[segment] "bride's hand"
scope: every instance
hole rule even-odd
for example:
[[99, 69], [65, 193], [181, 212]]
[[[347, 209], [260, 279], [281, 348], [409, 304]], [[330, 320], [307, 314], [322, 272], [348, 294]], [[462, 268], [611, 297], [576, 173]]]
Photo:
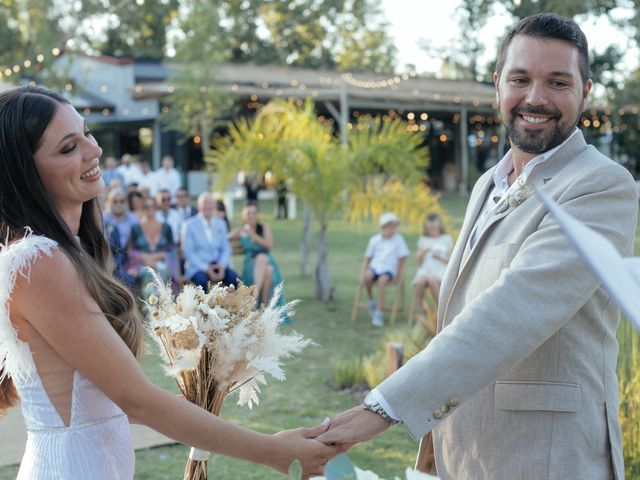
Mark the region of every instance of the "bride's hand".
[[283, 431], [273, 435], [276, 445], [276, 450], [274, 455], [270, 464], [273, 468], [283, 473], [287, 474], [290, 464], [296, 459], [300, 461], [303, 469], [303, 479], [307, 479], [313, 476], [322, 476], [325, 464], [336, 455], [342, 452], [339, 446], [327, 446], [313, 439], [325, 431], [327, 427], [326, 425], [320, 425], [312, 428], [302, 428], [291, 430]]

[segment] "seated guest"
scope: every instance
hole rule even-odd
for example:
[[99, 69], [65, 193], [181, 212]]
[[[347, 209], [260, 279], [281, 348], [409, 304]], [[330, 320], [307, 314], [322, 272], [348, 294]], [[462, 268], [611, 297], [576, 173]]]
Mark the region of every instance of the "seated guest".
[[442, 220], [438, 214], [433, 213], [427, 216], [424, 223], [423, 230], [423, 234], [418, 241], [416, 254], [419, 266], [414, 279], [412, 283], [414, 287], [414, 293], [417, 299], [421, 300], [426, 289], [429, 289], [432, 294], [434, 299], [438, 301], [440, 287], [453, 246], [453, 240], [451, 236], [446, 233]]
[[125, 180], [122, 174], [117, 170], [118, 162], [116, 158], [112, 156], [108, 156], [105, 160], [104, 167], [101, 169], [102, 177], [107, 188], [110, 189], [118, 187], [124, 189], [126, 186]]
[[135, 291], [135, 280], [126, 270], [126, 266], [128, 262], [128, 256], [126, 248], [121, 245], [120, 240], [120, 236], [118, 228], [113, 223], [105, 223], [105, 228], [104, 233], [112, 253], [114, 264], [114, 268], [113, 272], [115, 277], [128, 287], [131, 291]]
[[[270, 251], [273, 246], [273, 236], [269, 225], [258, 222], [258, 209], [256, 204], [248, 204], [242, 211], [243, 226], [235, 229], [228, 235], [231, 240], [239, 240], [243, 248], [244, 254], [244, 267], [241, 279], [246, 285], [255, 285], [259, 293], [259, 302], [268, 303], [273, 293], [274, 287], [283, 281], [278, 267]], [[284, 295], [280, 296], [279, 305], [284, 305]]]
[[[403, 236], [397, 232], [398, 220], [395, 214], [390, 211], [381, 215], [379, 220], [380, 232], [370, 238], [365, 254], [365, 262], [362, 274], [362, 281], [366, 288], [369, 300], [369, 312], [371, 316], [373, 326], [380, 327], [384, 326], [383, 317], [383, 309], [386, 286], [395, 279], [401, 276], [405, 261], [409, 251]], [[372, 287], [377, 285], [378, 291], [377, 299], [373, 299]]]
[[227, 215], [226, 208], [224, 201], [220, 199], [216, 199], [216, 212], [217, 216], [224, 220], [225, 223], [228, 231], [231, 231], [231, 225]]
[[158, 191], [156, 198], [156, 203], [159, 208], [156, 213], [156, 217], [158, 221], [168, 224], [171, 228], [174, 241], [177, 245], [180, 240], [181, 219], [177, 210], [171, 207], [171, 202], [172, 198], [169, 190], [162, 189]]
[[127, 198], [129, 210], [139, 220], [145, 216], [144, 211], [144, 197], [142, 193], [138, 191], [136, 186], [136, 190], [132, 190], [127, 193]]
[[232, 285], [237, 286], [238, 276], [229, 266], [231, 255], [231, 247], [228, 237], [228, 232], [225, 222], [216, 215], [216, 201], [210, 193], [205, 192], [200, 195], [197, 202], [198, 215], [188, 219], [184, 225], [182, 235], [182, 250], [185, 261], [185, 276], [196, 284], [201, 286], [208, 292], [208, 282], [215, 283], [221, 282], [225, 285]]
[[189, 192], [186, 188], [179, 188], [176, 194], [176, 209], [181, 217], [181, 223], [185, 221], [198, 213], [195, 207], [191, 206], [191, 201], [190, 197]]
[[117, 231], [119, 235], [119, 244], [122, 249], [126, 249], [129, 239], [131, 231], [133, 225], [139, 222], [138, 217], [129, 211], [127, 204], [127, 198], [124, 190], [117, 188], [110, 191], [107, 197], [106, 208], [103, 218], [104, 218], [105, 230], [107, 226], [113, 226]]
[[174, 242], [171, 229], [168, 224], [159, 222], [156, 218], [156, 205], [154, 200], [150, 198], [144, 201], [144, 211], [145, 215], [140, 222], [132, 227], [128, 251], [129, 256], [128, 273], [133, 276], [140, 286], [141, 293], [144, 299], [151, 293], [147, 288], [151, 276], [146, 267], [152, 268], [166, 282], [172, 279], [172, 285], [176, 290], [180, 277], [179, 272], [176, 246]]

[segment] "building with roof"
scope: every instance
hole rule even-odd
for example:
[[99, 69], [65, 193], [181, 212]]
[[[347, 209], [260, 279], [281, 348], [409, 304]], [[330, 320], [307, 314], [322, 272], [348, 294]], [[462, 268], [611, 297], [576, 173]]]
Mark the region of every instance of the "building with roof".
[[[430, 148], [432, 162], [430, 173], [436, 187], [466, 188], [475, 154], [480, 148], [491, 149], [490, 156], [497, 157], [500, 141], [497, 131], [495, 96], [493, 85], [477, 82], [418, 77], [414, 72], [400, 75], [359, 74], [275, 65], [222, 64], [215, 80], [217, 87], [236, 100], [241, 115], [253, 115], [258, 108], [274, 98], [314, 98], [318, 113], [335, 123], [337, 132], [345, 142], [352, 123], [361, 114], [399, 116], [408, 122], [408, 127], [425, 135], [425, 148]], [[154, 61], [86, 55], [68, 52], [58, 58], [57, 68], [67, 73], [71, 79], [66, 91], [78, 110], [84, 113], [106, 154], [117, 156], [128, 153], [148, 158], [156, 168], [164, 154], [170, 154], [175, 158], [177, 167], [184, 172], [189, 172], [189, 187], [194, 194], [206, 187], [201, 171], [204, 166], [200, 150], [194, 139], [183, 141], [179, 133], [164, 130], [160, 118], [164, 100], [175, 88], [170, 82], [170, 72], [185, 66]], [[447, 179], [443, 172], [451, 172]]]

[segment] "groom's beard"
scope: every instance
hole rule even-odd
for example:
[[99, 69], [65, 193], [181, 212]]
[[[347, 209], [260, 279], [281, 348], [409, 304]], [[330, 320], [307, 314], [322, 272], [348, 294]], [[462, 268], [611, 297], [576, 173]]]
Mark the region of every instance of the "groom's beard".
[[[532, 107], [524, 108], [516, 107], [511, 110], [509, 119], [505, 123], [505, 129], [512, 145], [517, 147], [521, 151], [532, 154], [541, 154], [563, 143], [571, 134], [575, 128], [582, 113], [579, 113], [573, 121], [564, 119], [560, 111], [549, 110], [543, 107]], [[520, 116], [528, 114], [526, 113], [544, 115], [550, 117], [549, 122], [554, 122], [550, 128], [540, 129], [527, 129], [521, 125], [516, 125], [516, 120], [523, 121]]]

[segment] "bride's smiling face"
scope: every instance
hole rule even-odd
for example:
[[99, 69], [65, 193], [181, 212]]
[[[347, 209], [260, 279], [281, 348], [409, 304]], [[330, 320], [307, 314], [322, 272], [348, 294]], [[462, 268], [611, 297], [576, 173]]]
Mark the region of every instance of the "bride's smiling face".
[[99, 168], [99, 158], [103, 151], [89, 131], [84, 120], [71, 105], [59, 103], [56, 111], [44, 134], [40, 145], [34, 156], [36, 167], [46, 190], [58, 211], [63, 212], [69, 209], [77, 209], [85, 202], [100, 195], [104, 189], [104, 184]]

